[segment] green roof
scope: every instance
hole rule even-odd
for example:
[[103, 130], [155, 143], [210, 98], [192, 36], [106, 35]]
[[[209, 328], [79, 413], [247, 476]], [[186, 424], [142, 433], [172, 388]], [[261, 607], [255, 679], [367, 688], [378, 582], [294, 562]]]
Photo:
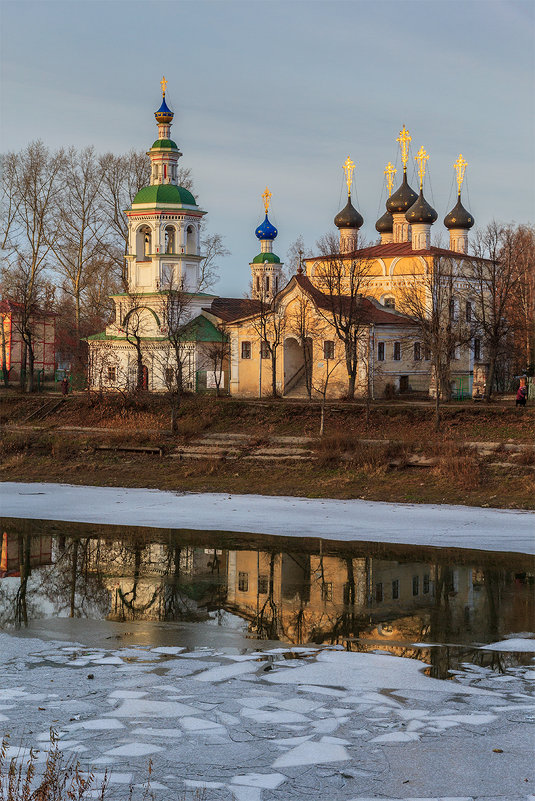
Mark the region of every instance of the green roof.
[[171, 149], [178, 150], [178, 146], [173, 140], [167, 139], [158, 139], [152, 145], [151, 149]]
[[184, 326], [183, 336], [181, 338], [185, 341], [208, 342], [219, 342], [223, 341], [224, 337], [223, 333], [207, 318], [203, 315], [199, 315]]
[[254, 257], [252, 263], [262, 263], [266, 262], [271, 263], [280, 263], [280, 258], [272, 252], [265, 252], [261, 253]]
[[172, 184], [162, 184], [158, 185], [153, 185], [145, 187], [138, 192], [133, 200], [132, 205], [145, 204], [164, 204], [183, 205], [181, 204], [196, 206], [195, 198], [189, 190]]

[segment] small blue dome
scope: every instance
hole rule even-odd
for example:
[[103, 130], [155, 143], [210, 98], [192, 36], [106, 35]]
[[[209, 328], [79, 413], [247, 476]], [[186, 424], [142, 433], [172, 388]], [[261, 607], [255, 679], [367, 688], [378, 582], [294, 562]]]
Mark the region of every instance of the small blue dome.
[[274, 240], [277, 236], [278, 232], [275, 226], [271, 224], [266, 213], [265, 219], [261, 225], [256, 229], [255, 234], [259, 240]]
[[156, 120], [161, 123], [170, 123], [174, 117], [174, 113], [169, 109], [164, 98], [162, 99], [162, 103], [160, 107], [155, 113]]

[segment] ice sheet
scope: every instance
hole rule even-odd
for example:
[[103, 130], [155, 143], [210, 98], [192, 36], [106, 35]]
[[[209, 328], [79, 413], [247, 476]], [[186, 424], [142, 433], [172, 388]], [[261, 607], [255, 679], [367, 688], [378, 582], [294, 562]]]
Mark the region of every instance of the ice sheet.
[[231, 495], [216, 493], [182, 494], [157, 490], [74, 486], [66, 484], [2, 482], [0, 486], [0, 503], [3, 515], [22, 518], [62, 520], [156, 527], [177, 527], [177, 520], [183, 529], [221, 530], [222, 520], [226, 530], [289, 536], [319, 536], [325, 539], [390, 542], [421, 545], [429, 545], [432, 531], [432, 545], [535, 554], [535, 539], [533, 535], [535, 515], [528, 511], [445, 505], [399, 504], [358, 500], [321, 500], [291, 497], [270, 497], [258, 495]]

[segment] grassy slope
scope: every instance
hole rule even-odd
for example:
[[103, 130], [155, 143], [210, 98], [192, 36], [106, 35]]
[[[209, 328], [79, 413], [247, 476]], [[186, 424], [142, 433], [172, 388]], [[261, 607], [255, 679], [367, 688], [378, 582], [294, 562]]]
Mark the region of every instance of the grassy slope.
[[[115, 398], [90, 405], [85, 397], [70, 398], [67, 406], [30, 431], [4, 432], [0, 480], [35, 481], [66, 481], [83, 484], [158, 487], [163, 489], [201, 491], [252, 492], [316, 497], [361, 498], [390, 501], [455, 503], [517, 508], [535, 508], [535, 473], [529, 463], [505, 469], [491, 465], [501, 457], [479, 459], [458, 446], [465, 440], [533, 442], [534, 409], [516, 410], [511, 404], [488, 407], [470, 405], [446, 408], [444, 430], [438, 435], [433, 432], [433, 416], [431, 407], [395, 404], [373, 408], [369, 427], [362, 406], [338, 403], [328, 409], [325, 440], [318, 448], [318, 461], [293, 465], [207, 460], [193, 462], [134, 454], [94, 452], [94, 442], [161, 444], [169, 453], [178, 442], [167, 433], [169, 414], [164, 401], [147, 398], [126, 405]], [[189, 440], [204, 432], [248, 432], [261, 442], [276, 434], [315, 436], [318, 430], [319, 408], [303, 404], [280, 402], [258, 404], [208, 398], [187, 400], [182, 406], [179, 441]], [[41, 401], [37, 398], [2, 397], [2, 423], [20, 423]], [[404, 454], [415, 452], [439, 456], [439, 464], [430, 469], [404, 467]], [[394, 440], [399, 444], [381, 448], [360, 446], [358, 437]], [[75, 434], [57, 429], [62, 426], [90, 426], [108, 431]], [[401, 463], [396, 469], [391, 466], [394, 457]]]

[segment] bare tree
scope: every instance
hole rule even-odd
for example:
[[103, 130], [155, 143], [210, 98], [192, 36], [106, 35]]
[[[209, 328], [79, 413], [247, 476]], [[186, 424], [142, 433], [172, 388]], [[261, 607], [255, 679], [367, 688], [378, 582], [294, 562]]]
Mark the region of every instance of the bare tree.
[[219, 270], [218, 259], [227, 257], [230, 253], [223, 243], [223, 236], [217, 233], [211, 234], [207, 233], [203, 224], [201, 235], [200, 248], [202, 256], [202, 260], [199, 264], [199, 281], [198, 292], [206, 292], [212, 290], [219, 277]]
[[535, 369], [535, 226], [519, 225], [516, 229], [514, 239], [514, 258], [518, 275], [514, 295], [511, 299], [507, 313], [515, 322], [515, 340], [514, 367], [517, 372]]
[[175, 278], [174, 272], [170, 272], [164, 279], [163, 284], [165, 294], [163, 303], [162, 318], [163, 327], [165, 332], [165, 341], [159, 355], [160, 368], [166, 389], [171, 411], [171, 430], [173, 434], [177, 433], [178, 427], [178, 414], [186, 382], [190, 375], [190, 362], [192, 355], [192, 349], [189, 343], [196, 340], [195, 321], [191, 321], [193, 294], [184, 290], [182, 281]]
[[498, 361], [501, 351], [506, 343], [512, 340], [517, 320], [516, 315], [510, 313], [511, 299], [517, 300], [520, 275], [517, 262], [519, 255], [516, 229], [510, 225], [500, 225], [493, 220], [484, 230], [478, 232], [474, 244], [474, 258], [470, 261], [477, 293], [476, 315], [477, 325], [483, 339], [488, 370], [484, 396], [485, 401], [489, 402], [494, 388]]
[[448, 257], [436, 256], [432, 266], [424, 276], [407, 283], [402, 287], [400, 309], [414, 319], [415, 328], [414, 332], [421, 342], [425, 353], [430, 357], [435, 385], [435, 430], [440, 430], [441, 418], [440, 406], [442, 401], [449, 401], [451, 396], [451, 378], [452, 362], [459, 353], [460, 349], [470, 343], [473, 333], [473, 323], [462, 310], [463, 289], [458, 288], [465, 283], [466, 277], [460, 271], [460, 261]]
[[220, 324], [217, 328], [220, 335], [220, 340], [206, 343], [203, 349], [204, 362], [213, 374], [216, 392], [216, 397], [219, 397], [221, 388], [224, 378], [224, 370], [228, 368], [230, 353], [230, 341], [224, 324]]
[[359, 343], [367, 335], [369, 323], [369, 308], [363, 301], [369, 282], [371, 262], [364, 256], [356, 258], [340, 254], [338, 238], [335, 234], [327, 234], [319, 240], [318, 245], [321, 260], [316, 269], [314, 280], [316, 287], [330, 300], [326, 308], [318, 308], [319, 313], [334, 326], [337, 337], [344, 344], [345, 360], [348, 378], [348, 398], [353, 399], [355, 394], [359, 355]]
[[[279, 348], [283, 342], [287, 322], [285, 308], [276, 296], [269, 303], [265, 289], [265, 281], [261, 280], [261, 284], [264, 297], [260, 297], [260, 308], [256, 315], [251, 319], [251, 325], [258, 335], [260, 342], [260, 360], [266, 357], [270, 359], [271, 365], [271, 397], [278, 397], [280, 393], [277, 384], [277, 368]], [[259, 395], [263, 388], [259, 385]]]
[[60, 194], [56, 211], [55, 231], [51, 238], [50, 245], [56, 260], [56, 269], [62, 283], [62, 290], [73, 297], [75, 308], [74, 329], [76, 340], [80, 340], [82, 307], [84, 297], [96, 273], [109, 269], [109, 260], [105, 258], [105, 240], [108, 224], [103, 211], [100, 189], [104, 178], [104, 171], [91, 146], [79, 152], [72, 148], [66, 153], [62, 163], [61, 176], [62, 190]]
[[34, 326], [39, 314], [51, 299], [50, 283], [46, 281], [45, 274], [54, 237], [52, 222], [53, 213], [59, 189], [59, 176], [64, 155], [62, 151], [53, 154], [40, 140], [29, 144], [15, 159], [10, 168], [9, 178], [12, 183], [9, 193], [17, 196], [18, 204], [10, 224], [9, 248], [3, 261], [2, 278], [4, 292], [18, 304], [19, 313], [14, 319], [19, 330], [23, 345], [21, 365], [21, 384], [26, 383], [26, 389], [31, 392], [34, 388], [34, 363], [35, 355]]
[[135, 389], [140, 391], [148, 388], [147, 383], [147, 369], [143, 361], [146, 348], [145, 343], [146, 337], [150, 330], [150, 326], [147, 323], [147, 314], [149, 314], [143, 302], [143, 298], [132, 293], [129, 297], [129, 301], [126, 307], [126, 312], [122, 325], [122, 330], [128, 343], [133, 346], [136, 356], [136, 366]]

